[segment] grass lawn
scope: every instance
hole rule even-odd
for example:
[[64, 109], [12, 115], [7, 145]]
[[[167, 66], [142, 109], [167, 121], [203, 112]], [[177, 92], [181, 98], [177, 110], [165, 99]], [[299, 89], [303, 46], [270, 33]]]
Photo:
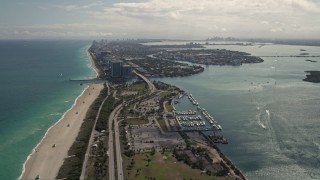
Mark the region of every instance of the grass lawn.
[[160, 117], [158, 117], [157, 120], [159, 124], [163, 131], [168, 131], [167, 127], [165, 123], [165, 121], [162, 116]]
[[138, 117], [142, 114], [131, 110], [134, 108], [134, 104], [130, 104], [130, 106], [125, 108], [123, 111], [124, 115], [128, 117]]
[[[164, 154], [157, 152], [153, 156], [149, 153], [145, 153], [137, 154], [132, 158], [128, 158], [124, 156], [126, 160], [124, 165], [125, 173], [126, 179], [130, 179], [144, 180], [148, 178], [152, 178], [158, 180], [167, 180], [169, 179], [180, 180], [187, 179], [185, 180], [195, 179], [199, 180], [218, 179], [225, 179], [227, 178], [219, 177], [209, 176], [202, 172], [198, 169], [193, 169], [189, 166], [182, 162], [179, 162], [173, 157], [171, 152], [167, 152]], [[132, 168], [127, 169], [130, 165], [132, 161]]]
[[128, 126], [129, 125], [140, 125], [147, 124], [149, 121], [147, 119], [143, 118], [128, 118], [126, 121]]
[[173, 106], [168, 102], [166, 102], [165, 105], [165, 107], [168, 112], [172, 112], [173, 110]]
[[164, 97], [170, 94], [172, 92], [166, 91], [164, 91], [159, 94], [163, 97]]
[[141, 94], [147, 91], [147, 87], [145, 83], [141, 82], [142, 83], [135, 83], [131, 84], [128, 88], [129, 91], [138, 91], [138, 94]]

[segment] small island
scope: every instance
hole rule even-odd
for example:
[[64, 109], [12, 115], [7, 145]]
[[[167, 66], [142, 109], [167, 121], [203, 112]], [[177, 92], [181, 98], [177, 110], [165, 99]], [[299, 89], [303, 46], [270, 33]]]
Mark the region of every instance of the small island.
[[307, 74], [305, 79], [302, 79], [305, 81], [315, 83], [320, 83], [320, 71], [304, 71], [309, 74]]
[[[99, 41], [94, 41], [89, 50], [89, 52], [97, 67], [101, 79], [110, 79], [111, 76], [115, 77], [114, 73], [116, 72], [111, 67], [119, 66], [120, 67], [125, 68], [129, 67], [133, 71], [140, 73], [147, 77], [169, 77], [188, 76], [200, 73], [204, 71], [204, 67], [198, 64], [207, 65], [218, 65], [239, 66], [243, 64], [260, 63], [264, 61], [263, 59], [245, 52], [227, 50], [225, 49], [205, 49], [202, 45], [195, 43], [188, 43], [184, 45], [147, 45], [142, 41], [136, 40], [108, 41], [103, 40]], [[120, 74], [118, 77], [123, 77]]]
[[136, 60], [138, 59], [131, 60], [130, 64], [132, 64], [138, 71], [142, 73], [147, 72], [146, 76], [151, 75], [149, 76], [158, 77], [170, 77], [183, 76], [187, 76], [199, 73], [204, 71], [204, 68], [200, 66], [193, 65], [193, 66], [183, 63], [167, 60], [161, 60], [153, 58], [147, 57], [146, 59], [142, 59]]
[[168, 50], [162, 51], [156, 54], [154, 54], [154, 56], [160, 59], [176, 60], [181, 61], [185, 61], [193, 63], [208, 65], [220, 65], [220, 66], [224, 65], [239, 66], [243, 64], [258, 63], [260, 63], [264, 61], [264, 60], [259, 57], [253, 56], [248, 53], [238, 51], [234, 51], [223, 49], [204, 49], [196, 50], [192, 49], [189, 49], [185, 50]]
[[188, 76], [203, 72], [204, 68], [198, 65], [191, 65], [184, 63], [163, 59], [158, 58], [153, 55], [159, 53], [165, 48], [196, 48], [202, 47], [198, 44], [191, 43], [184, 45], [152, 45], [150, 46], [142, 45], [139, 40], [124, 40], [122, 41], [109, 41], [111, 42], [102, 41], [98, 42], [94, 41], [89, 51], [101, 75], [99, 77], [102, 79], [111, 79], [115, 71], [110, 67], [115, 67], [114, 64], [121, 64], [128, 67], [136, 72], [140, 73], [147, 77], [167, 77]]

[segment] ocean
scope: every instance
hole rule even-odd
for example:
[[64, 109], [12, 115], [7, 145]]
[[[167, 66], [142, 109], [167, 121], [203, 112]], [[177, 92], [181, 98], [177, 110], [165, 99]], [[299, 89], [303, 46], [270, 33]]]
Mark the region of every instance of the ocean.
[[49, 41], [41, 40], [29, 40], [25, 41], [11, 40], [0, 40], [0, 79], [1, 83], [0, 94], [0, 169], [0, 179], [16, 179], [21, 175], [23, 164], [28, 156], [39, 142], [49, 127], [59, 120], [66, 111], [71, 107], [75, 100], [81, 93], [86, 86], [80, 86], [79, 83], [69, 81], [69, 79], [80, 79], [93, 77], [97, 74], [90, 68], [90, 63], [86, 51], [92, 42], [71, 40], [66, 41], [62, 40], [53, 40]]
[[[290, 56], [288, 57], [261, 57], [266, 61], [258, 64], [245, 64], [241, 66], [205, 66], [205, 72], [193, 76], [174, 78], [155, 78], [158, 80], [175, 85], [189, 93], [193, 94], [194, 98], [198, 101], [200, 106], [206, 109], [222, 127], [222, 133], [229, 141], [229, 145], [219, 145], [223, 153], [235, 163], [248, 179], [261, 179], [265, 180], [274, 179], [284, 180], [301, 179], [320, 179], [320, 84], [301, 81], [305, 78], [305, 71], [312, 70], [320, 70], [320, 57], [289, 57], [305, 53], [314, 56], [320, 56], [320, 47], [287, 45], [246, 46], [226, 45], [217, 45], [215, 46], [207, 46], [207, 48], [225, 49], [243, 51], [258, 56]], [[314, 63], [305, 61], [307, 59], [319, 61]], [[178, 109], [186, 104], [177, 104]]]

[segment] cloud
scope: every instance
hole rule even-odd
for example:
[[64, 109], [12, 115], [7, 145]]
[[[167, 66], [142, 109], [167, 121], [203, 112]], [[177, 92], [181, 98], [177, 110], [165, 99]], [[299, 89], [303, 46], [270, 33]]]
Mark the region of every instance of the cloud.
[[55, 5], [50, 5], [53, 7], [65, 10], [66, 11], [77, 11], [82, 10], [91, 9], [103, 6], [105, 4], [101, 1], [97, 1], [92, 3], [86, 4], [71, 4]]
[[286, 2], [292, 6], [298, 8], [296, 9], [301, 9], [309, 12], [320, 13], [320, 5], [318, 1], [318, 3], [313, 1], [307, 0], [285, 0]]
[[[76, 21], [80, 23], [72, 22], [72, 17], [68, 22], [58, 23], [32, 24], [29, 26], [19, 26], [19, 29], [26, 30], [63, 33], [64, 32], [71, 32], [83, 36], [99, 35], [104, 36], [114, 36], [126, 34], [128, 37], [151, 38], [182, 38], [189, 39], [194, 38], [199, 39], [214, 36], [259, 37], [296, 37], [298, 32], [300, 37], [317, 37], [320, 32], [320, 2], [309, 0], [285, 0], [283, 1], [275, 0], [190, 0], [145, 0], [141, 2], [108, 3], [101, 1], [93, 1], [90, 4], [83, 0], [78, 3], [70, 4], [66, 3], [51, 5], [51, 8], [58, 8], [61, 12], [60, 19], [64, 19], [63, 11], [68, 15], [72, 14], [75, 17], [82, 17]], [[50, 6], [39, 5], [41, 9], [50, 8]]]
[[99, 37], [103, 38], [107, 38], [111, 37], [115, 35], [123, 35], [123, 34], [111, 32], [106, 29], [108, 28], [103, 25], [89, 24], [50, 24], [44, 25], [42, 24], [40, 25], [25, 26], [15, 27], [13, 31], [8, 28], [0, 28], [0, 37], [5, 38], [5, 37], [20, 38], [25, 38], [23, 37], [32, 38], [59, 38], [63, 37], [72, 38], [95, 38]]

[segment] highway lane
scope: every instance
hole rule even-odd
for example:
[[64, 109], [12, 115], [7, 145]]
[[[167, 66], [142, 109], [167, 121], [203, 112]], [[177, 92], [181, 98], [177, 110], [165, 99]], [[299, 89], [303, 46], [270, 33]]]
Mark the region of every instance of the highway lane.
[[115, 120], [117, 115], [120, 111], [118, 111], [122, 108], [122, 104], [120, 104], [110, 113], [108, 121], [109, 136], [108, 145], [109, 151], [108, 149], [109, 163], [109, 180], [114, 180], [115, 178], [115, 174], [114, 157], [114, 146], [113, 148], [114, 143], [113, 130], [112, 125], [114, 121]]
[[140, 74], [135, 71], [133, 71], [136, 75], [142, 78], [148, 85], [149, 89], [151, 92], [151, 93], [155, 91], [156, 89], [153, 83], [147, 78], [141, 74]]
[[[122, 180], [124, 179], [123, 174], [122, 160], [122, 156], [120, 144], [121, 143], [120, 139], [119, 130], [119, 124], [122, 120], [114, 123], [115, 134], [116, 150], [117, 164], [117, 168], [118, 180]], [[120, 112], [119, 110], [118, 112]]]
[[[118, 115], [122, 108], [123, 104], [120, 104], [111, 112], [108, 119], [108, 123], [109, 135], [108, 143], [109, 151], [108, 149], [109, 163], [109, 180], [115, 180], [115, 170], [114, 159], [115, 155], [114, 150], [114, 143], [115, 141], [116, 149], [117, 174], [118, 178], [118, 179], [122, 180], [124, 179], [123, 174], [122, 159], [120, 142], [119, 127], [118, 123], [116, 120]], [[84, 161], [81, 174], [80, 179], [85, 179], [85, 174], [87, 161], [92, 143], [93, 141], [94, 131], [96, 122], [100, 115], [100, 112], [104, 103], [109, 95], [110, 95], [110, 89], [108, 85], [108, 96], [104, 99], [102, 104], [100, 105], [98, 113], [95, 122], [94, 126], [93, 131], [92, 131]], [[156, 89], [152, 82], [144, 76], [138, 73], [134, 72], [137, 76], [141, 77], [148, 85], [149, 89], [151, 93], [155, 91]], [[112, 125], [114, 122], [114, 130], [113, 132]], [[115, 133], [115, 138], [114, 136]]]
[[[119, 127], [118, 123], [116, 120], [124, 104], [120, 104], [113, 110], [109, 117], [109, 168], [109, 180], [114, 180], [115, 178], [114, 153], [114, 148], [113, 146], [115, 141], [116, 151], [117, 172], [117, 176], [119, 180], [123, 180], [124, 179], [123, 174], [122, 160], [121, 145], [120, 147], [121, 140], [120, 142]], [[144, 76], [134, 71], [135, 74], [143, 79], [148, 85], [150, 92], [150, 94], [156, 91], [156, 89], [153, 83], [148, 79]], [[114, 132], [113, 132], [112, 127], [112, 123], [114, 123]], [[115, 133], [115, 138], [112, 134]], [[140, 98], [142, 97], [138, 97], [138, 99]]]

